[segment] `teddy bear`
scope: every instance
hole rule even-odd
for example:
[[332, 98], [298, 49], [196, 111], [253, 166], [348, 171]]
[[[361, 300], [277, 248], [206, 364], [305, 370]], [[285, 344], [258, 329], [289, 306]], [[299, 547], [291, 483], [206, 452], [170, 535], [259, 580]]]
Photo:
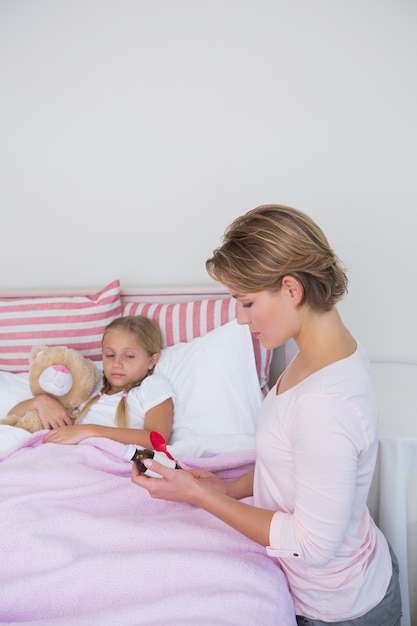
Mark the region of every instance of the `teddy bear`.
[[[60, 401], [65, 408], [74, 415], [76, 415], [80, 405], [89, 398], [100, 378], [99, 370], [93, 362], [74, 349], [63, 346], [33, 346], [29, 361], [29, 386], [33, 395], [47, 394]], [[9, 415], [0, 421], [0, 423], [22, 428], [32, 433], [43, 429], [37, 410], [30, 410], [24, 416]]]

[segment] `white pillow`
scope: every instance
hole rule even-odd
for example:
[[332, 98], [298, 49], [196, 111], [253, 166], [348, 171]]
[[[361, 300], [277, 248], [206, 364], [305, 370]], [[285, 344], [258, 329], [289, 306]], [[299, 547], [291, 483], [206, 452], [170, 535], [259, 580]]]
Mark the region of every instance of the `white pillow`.
[[0, 371], [0, 418], [6, 417], [10, 409], [20, 401], [28, 399], [33, 395], [30, 389], [29, 382], [29, 376], [27, 372], [21, 373], [13, 373]]
[[[10, 409], [19, 402], [33, 396], [30, 389], [28, 373], [21, 373], [17, 374], [0, 371], [0, 418], [6, 417]], [[20, 444], [31, 436], [31, 434], [22, 429], [6, 425], [0, 424], [0, 455], [3, 455]]]
[[170, 379], [175, 393], [174, 423], [169, 448], [176, 458], [210, 456], [219, 453], [253, 449], [257, 417], [263, 397], [259, 385], [251, 336], [248, 326], [239, 324], [234, 320], [198, 338], [186, 343], [180, 343], [162, 350], [161, 359], [154, 370]]

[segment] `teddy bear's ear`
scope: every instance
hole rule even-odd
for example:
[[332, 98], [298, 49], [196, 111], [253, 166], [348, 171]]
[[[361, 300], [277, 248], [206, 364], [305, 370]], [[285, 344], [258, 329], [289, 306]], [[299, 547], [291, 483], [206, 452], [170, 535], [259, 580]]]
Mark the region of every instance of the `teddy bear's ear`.
[[33, 363], [37, 356], [46, 349], [47, 349], [47, 346], [41, 345], [35, 345], [37, 346], [33, 346], [29, 360], [30, 363]]

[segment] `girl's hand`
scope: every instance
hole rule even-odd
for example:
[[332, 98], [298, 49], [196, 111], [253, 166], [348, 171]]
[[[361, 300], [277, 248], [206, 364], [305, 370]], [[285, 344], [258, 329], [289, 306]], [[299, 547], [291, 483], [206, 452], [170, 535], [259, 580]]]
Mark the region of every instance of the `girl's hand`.
[[90, 428], [90, 425], [77, 424], [69, 426], [63, 426], [50, 431], [45, 436], [42, 443], [77, 444], [88, 437], [94, 436]]
[[37, 411], [42, 424], [43, 428], [48, 429], [55, 429], [67, 425], [72, 425], [75, 418], [71, 413], [64, 408], [60, 401], [45, 394], [42, 394], [33, 398], [33, 406]]

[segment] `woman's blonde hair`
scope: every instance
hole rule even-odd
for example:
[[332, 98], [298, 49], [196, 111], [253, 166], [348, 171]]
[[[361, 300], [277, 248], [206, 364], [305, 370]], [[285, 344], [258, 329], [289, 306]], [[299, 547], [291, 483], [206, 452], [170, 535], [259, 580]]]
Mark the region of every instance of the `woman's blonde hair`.
[[[152, 320], [144, 316], [126, 316], [115, 319], [106, 326], [103, 335], [103, 341], [107, 332], [117, 330], [125, 330], [132, 334], [136, 342], [140, 344], [150, 357], [161, 352], [162, 344], [162, 338], [159, 326]], [[149, 369], [145, 377], [131, 385], [125, 389], [116, 411], [116, 426], [126, 428], [128, 425], [128, 406], [126, 400], [127, 394], [131, 389], [140, 385], [146, 376], [150, 375], [154, 372], [154, 367]], [[110, 390], [110, 385], [103, 373], [103, 385], [100, 391], [88, 401], [80, 412], [77, 419], [80, 420], [81, 418], [101, 396]]]
[[280, 205], [262, 205], [237, 218], [226, 230], [222, 245], [213, 252], [213, 256], [206, 263], [206, 268], [210, 276], [237, 293], [253, 293], [265, 290], [278, 291], [281, 287], [282, 278], [286, 275], [290, 275], [299, 281], [303, 288], [303, 298], [301, 303], [306, 303], [313, 309], [327, 311], [347, 293], [347, 277], [340, 261], [331, 248], [324, 233], [310, 217], [297, 209]]

